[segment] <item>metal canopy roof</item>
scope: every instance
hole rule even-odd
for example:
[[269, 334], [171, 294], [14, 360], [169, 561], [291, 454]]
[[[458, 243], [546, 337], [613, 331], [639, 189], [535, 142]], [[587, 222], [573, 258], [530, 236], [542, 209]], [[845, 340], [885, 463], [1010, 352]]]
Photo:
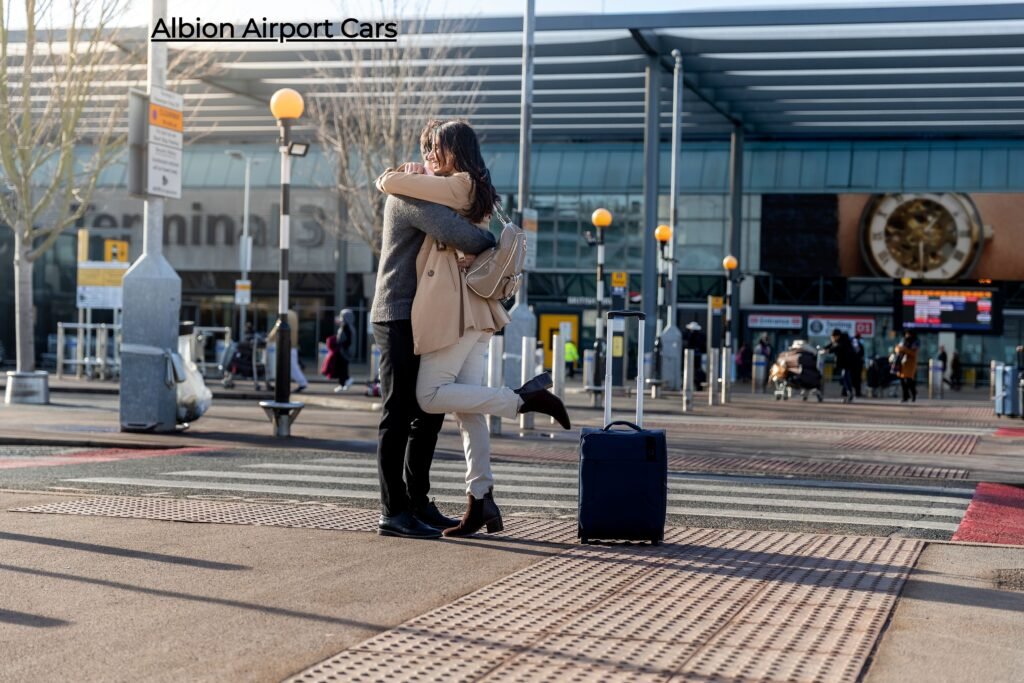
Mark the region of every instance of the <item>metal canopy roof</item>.
[[[661, 63], [661, 129], [667, 138], [671, 123], [671, 50], [681, 50], [685, 75], [683, 134], [691, 138], [724, 138], [739, 124], [750, 138], [787, 139], [873, 137], [1019, 137], [1024, 129], [1024, 3], [992, 4], [963, 2], [862, 8], [701, 11], [644, 14], [537, 16], [533, 135], [535, 140], [639, 139], [643, 136], [645, 68], [652, 56]], [[266, 104], [275, 89], [291, 85], [309, 97], [343, 95], [346, 77], [343, 53], [329, 43], [190, 45], [215, 51], [220, 71], [179, 85], [189, 102], [203, 101], [186, 122], [187, 131], [206, 134], [205, 140], [259, 141], [275, 134]], [[483, 78], [472, 124], [490, 140], [518, 138], [522, 17], [498, 17], [468, 20], [460, 34], [442, 33], [451, 21], [427, 20], [422, 35], [399, 40], [410, 60], [424, 53], [415, 41], [443, 41], [452, 46], [452, 59], [466, 60], [467, 69]], [[145, 28], [121, 32], [120, 42], [143, 44], [148, 37]], [[324, 60], [336, 61], [337, 77], [324, 80], [316, 73]], [[144, 80], [145, 66], [132, 66], [123, 85]], [[378, 47], [368, 43], [360, 48], [367, 60]], [[443, 111], [439, 115], [456, 116], [465, 112]], [[452, 82], [453, 93], [466, 86]]]

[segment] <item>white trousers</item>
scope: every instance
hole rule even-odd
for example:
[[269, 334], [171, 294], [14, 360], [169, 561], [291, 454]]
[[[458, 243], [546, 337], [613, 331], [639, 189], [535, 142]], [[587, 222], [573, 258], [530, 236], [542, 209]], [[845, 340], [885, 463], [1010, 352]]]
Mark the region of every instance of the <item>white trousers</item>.
[[462, 435], [467, 467], [467, 492], [475, 498], [482, 498], [493, 484], [490, 462], [490, 445], [487, 415], [496, 415], [512, 419], [516, 417], [521, 402], [519, 396], [507, 387], [492, 388], [484, 386], [485, 353], [491, 334], [470, 329], [453, 345], [421, 356], [416, 391], [417, 400], [422, 410], [428, 413], [454, 413]]
[[298, 353], [296, 348], [291, 348], [290, 353], [291, 379], [298, 384], [299, 387], [304, 387], [308, 385], [308, 381], [302, 371], [298, 358]]

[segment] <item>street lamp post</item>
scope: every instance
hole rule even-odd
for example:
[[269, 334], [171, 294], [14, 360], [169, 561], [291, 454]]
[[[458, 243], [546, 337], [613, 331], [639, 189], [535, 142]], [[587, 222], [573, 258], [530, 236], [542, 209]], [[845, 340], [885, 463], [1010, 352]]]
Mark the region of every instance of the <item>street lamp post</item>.
[[724, 344], [722, 358], [722, 381], [721, 394], [723, 404], [728, 400], [728, 390], [732, 364], [730, 363], [732, 342], [732, 305], [733, 273], [739, 265], [736, 257], [730, 254], [725, 257], [722, 263], [726, 276], [726, 288], [724, 312]]
[[280, 130], [279, 149], [281, 156], [281, 211], [279, 223], [280, 267], [278, 305], [278, 319], [276, 325], [276, 352], [275, 401], [266, 401], [259, 403], [275, 425], [275, 436], [290, 436], [290, 426], [304, 404], [290, 402], [291, 366], [291, 329], [288, 321], [289, 301], [290, 190], [291, 156], [305, 156], [309, 144], [290, 141], [290, 128], [293, 121], [303, 115], [304, 103], [300, 94], [293, 89], [283, 88], [274, 93], [270, 102], [271, 112], [277, 121]]
[[595, 350], [593, 386], [601, 386], [600, 379], [604, 374], [603, 366], [604, 358], [604, 321], [603, 317], [604, 283], [604, 262], [605, 258], [604, 235], [604, 230], [612, 224], [612, 213], [604, 208], [598, 208], [593, 213], [591, 219], [596, 231], [596, 238], [594, 242], [597, 248], [596, 293], [596, 318], [594, 352]]
[[657, 398], [662, 380], [662, 362], [663, 346], [662, 335], [665, 329], [664, 324], [663, 311], [667, 314], [666, 305], [666, 272], [668, 260], [666, 249], [672, 237], [672, 228], [668, 225], [662, 224], [657, 227], [654, 232], [655, 239], [659, 246], [658, 275], [658, 287], [656, 317], [656, 336], [654, 344], [654, 372], [651, 380], [652, 390], [652, 398]]
[[[263, 159], [255, 159], [250, 155], [237, 150], [227, 150], [225, 153], [234, 159], [243, 161], [245, 165], [243, 199], [243, 214], [242, 219], [243, 229], [240, 252], [240, 272], [242, 281], [247, 281], [251, 267], [252, 249], [252, 241], [249, 231], [251, 167], [262, 163]], [[241, 304], [239, 314], [239, 332], [237, 336], [240, 340], [244, 338], [247, 316], [248, 304]]]

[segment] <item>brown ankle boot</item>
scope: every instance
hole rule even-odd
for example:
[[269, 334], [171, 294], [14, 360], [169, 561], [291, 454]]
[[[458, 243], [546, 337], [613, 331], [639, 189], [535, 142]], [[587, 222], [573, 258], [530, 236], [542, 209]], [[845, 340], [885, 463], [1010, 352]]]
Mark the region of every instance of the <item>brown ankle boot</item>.
[[474, 498], [471, 494], [467, 494], [467, 507], [462, 519], [458, 525], [443, 531], [444, 537], [457, 537], [471, 535], [478, 532], [481, 528], [486, 527], [488, 533], [494, 533], [504, 530], [499, 510], [493, 499], [493, 489], [490, 489], [483, 499]]

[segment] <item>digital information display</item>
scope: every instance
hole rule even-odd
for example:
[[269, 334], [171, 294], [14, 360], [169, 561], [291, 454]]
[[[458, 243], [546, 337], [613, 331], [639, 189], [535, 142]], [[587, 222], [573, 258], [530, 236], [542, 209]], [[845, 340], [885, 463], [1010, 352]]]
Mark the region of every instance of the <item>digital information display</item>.
[[915, 287], [898, 290], [896, 311], [897, 325], [904, 330], [969, 332], [979, 334], [1000, 334], [1002, 326], [1002, 312], [998, 302], [997, 290], [980, 289]]

